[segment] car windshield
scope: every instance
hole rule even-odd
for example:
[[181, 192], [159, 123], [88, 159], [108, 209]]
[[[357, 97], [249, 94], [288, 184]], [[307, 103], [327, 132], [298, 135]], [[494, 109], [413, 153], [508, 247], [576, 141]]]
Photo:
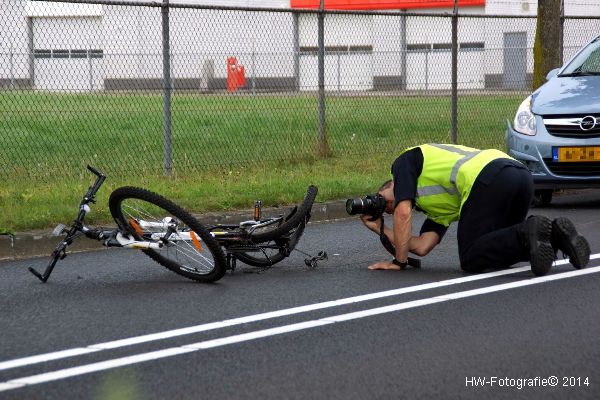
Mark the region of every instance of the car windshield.
[[559, 76], [571, 76], [600, 75], [600, 36], [582, 50], [583, 51], [576, 56], [562, 72]]

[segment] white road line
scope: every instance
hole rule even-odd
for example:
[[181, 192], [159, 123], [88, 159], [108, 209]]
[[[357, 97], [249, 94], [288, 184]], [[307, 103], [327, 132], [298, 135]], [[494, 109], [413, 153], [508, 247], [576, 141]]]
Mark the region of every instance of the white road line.
[[31, 385], [49, 382], [90, 373], [169, 357], [211, 348], [263, 338], [296, 331], [378, 315], [432, 304], [439, 303], [528, 286], [553, 281], [591, 274], [600, 272], [600, 266], [590, 268], [529, 279], [502, 284], [411, 301], [318, 319], [220, 338], [200, 342], [182, 346], [94, 363], [15, 379], [0, 383], [0, 392]]
[[[92, 353], [104, 350], [113, 349], [186, 335], [198, 333], [248, 323], [286, 316], [366, 301], [432, 289], [481, 280], [528, 271], [530, 266], [522, 267], [463, 277], [373, 293], [324, 302], [236, 318], [222, 321], [207, 323], [189, 327], [133, 337], [89, 345], [85, 347], [74, 348], [0, 362], [0, 371]], [[569, 260], [557, 260], [554, 266], [567, 264]], [[591, 259], [600, 258], [600, 253], [591, 255]]]

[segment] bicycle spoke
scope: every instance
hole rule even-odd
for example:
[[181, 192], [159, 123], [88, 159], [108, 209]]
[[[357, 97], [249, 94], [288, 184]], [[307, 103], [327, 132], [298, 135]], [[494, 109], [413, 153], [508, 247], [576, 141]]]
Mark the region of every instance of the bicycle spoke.
[[[164, 210], [157, 208], [157, 210], [152, 210], [145, 206], [148, 204], [136, 201], [122, 204], [122, 210], [126, 219], [135, 221], [137, 228], [130, 222], [136, 231], [143, 225], [141, 234], [142, 238], [146, 240], [154, 234], [159, 234], [159, 238], [152, 241], [164, 240], [167, 246], [155, 251], [159, 254], [174, 259], [187, 268], [196, 271], [202, 271], [209, 272], [213, 270], [215, 266], [215, 260], [205, 256], [196, 248], [188, 237], [184, 237], [179, 233], [185, 230], [191, 232], [183, 223], [170, 215], [164, 215]], [[175, 229], [175, 232], [167, 232], [168, 228]], [[158, 224], [155, 226], [149, 226], [148, 222]], [[165, 222], [165, 218], [170, 218], [170, 222]], [[163, 213], [159, 215], [156, 215], [158, 211]], [[166, 237], [168, 233], [171, 237]]]

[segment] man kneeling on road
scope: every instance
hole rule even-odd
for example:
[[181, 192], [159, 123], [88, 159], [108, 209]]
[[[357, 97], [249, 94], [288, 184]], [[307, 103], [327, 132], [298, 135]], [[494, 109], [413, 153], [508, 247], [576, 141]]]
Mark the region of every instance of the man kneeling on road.
[[[571, 264], [577, 269], [585, 267], [589, 261], [590, 248], [586, 239], [578, 234], [573, 223], [567, 218], [558, 218], [553, 221], [544, 216], [536, 215], [526, 218], [533, 195], [533, 178], [526, 167], [499, 150], [480, 150], [458, 145], [438, 144], [426, 144], [405, 150], [395, 161], [391, 167], [393, 179], [384, 183], [379, 192], [386, 204], [385, 212], [393, 215], [393, 229], [382, 225], [384, 220], [380, 217], [374, 220], [367, 214], [360, 218], [368, 228], [378, 234], [384, 234], [395, 247], [395, 256], [394, 260], [375, 263], [368, 269], [382, 269], [401, 270], [407, 265], [409, 252], [422, 256], [428, 254], [442, 239], [450, 223], [458, 221], [457, 235], [461, 268], [466, 271], [477, 273], [489, 268], [498, 269], [506, 268], [518, 262], [529, 261], [533, 273], [539, 277], [548, 273], [559, 249], [569, 257]], [[412, 207], [425, 213], [427, 217], [418, 236], [412, 236]]]

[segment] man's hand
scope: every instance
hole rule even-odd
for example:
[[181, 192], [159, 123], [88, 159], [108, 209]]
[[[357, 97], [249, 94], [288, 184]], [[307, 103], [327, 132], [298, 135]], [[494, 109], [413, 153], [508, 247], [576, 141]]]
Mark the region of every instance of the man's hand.
[[369, 266], [368, 269], [373, 270], [401, 270], [403, 269], [399, 266], [391, 262], [383, 261], [382, 262], [378, 262]]
[[361, 220], [366, 227], [372, 231], [378, 234], [380, 233], [380, 229], [381, 227], [382, 221], [381, 217], [380, 217], [374, 221], [371, 221], [372, 216], [365, 214], [364, 214], [360, 216]]

